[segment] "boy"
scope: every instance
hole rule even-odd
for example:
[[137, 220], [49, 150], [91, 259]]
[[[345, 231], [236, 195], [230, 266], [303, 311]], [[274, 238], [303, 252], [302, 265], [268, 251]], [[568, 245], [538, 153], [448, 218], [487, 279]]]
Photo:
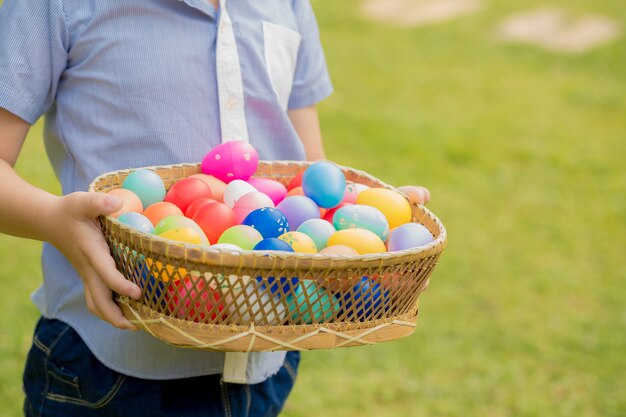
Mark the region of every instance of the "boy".
[[[122, 202], [109, 196], [84, 193], [90, 181], [101, 173], [124, 168], [197, 161], [223, 139], [250, 141], [263, 159], [324, 159], [324, 154], [315, 104], [332, 92], [313, 12], [308, 0], [128, 0], [121, 2], [94, 0], [5, 0], [0, 10], [0, 192], [0, 212], [0, 232], [43, 241], [44, 284], [32, 296], [41, 314], [23, 376], [26, 395], [24, 410], [26, 416], [108, 416], [277, 415], [293, 384], [299, 359], [297, 352], [251, 353], [246, 374], [247, 385], [221, 382], [224, 354], [171, 347], [134, 328], [112, 300], [112, 291], [137, 298], [141, 292], [117, 271], [93, 218], [116, 211]], [[23, 181], [12, 169], [30, 125], [46, 114], [45, 140], [49, 158], [62, 185], [63, 197], [54, 196]]]

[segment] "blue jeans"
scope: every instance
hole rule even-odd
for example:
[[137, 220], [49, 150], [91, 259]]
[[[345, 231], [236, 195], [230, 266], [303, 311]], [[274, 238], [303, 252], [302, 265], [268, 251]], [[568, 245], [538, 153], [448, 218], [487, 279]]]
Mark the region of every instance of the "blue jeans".
[[119, 417], [125, 416], [140, 417], [242, 416], [276, 416], [281, 410], [288, 395], [294, 384], [300, 357], [298, 352], [288, 352], [285, 363], [276, 375], [261, 383], [252, 385], [221, 383], [221, 375], [216, 375], [170, 380], [145, 380], [124, 375], [108, 369], [96, 359], [76, 332], [62, 321], [40, 318], [36, 328], [32, 346], [27, 358], [24, 376], [24, 387], [26, 395], [24, 413], [26, 417], [90, 417], [94, 416]]

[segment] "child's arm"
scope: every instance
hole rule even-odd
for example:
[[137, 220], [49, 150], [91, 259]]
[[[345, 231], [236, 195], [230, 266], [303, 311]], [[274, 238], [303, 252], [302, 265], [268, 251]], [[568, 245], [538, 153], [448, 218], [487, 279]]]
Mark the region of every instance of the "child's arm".
[[288, 116], [305, 148], [307, 160], [312, 161], [325, 159], [325, 154], [322, 140], [319, 120], [316, 105], [306, 107], [288, 110]]
[[16, 161], [29, 128], [29, 124], [6, 110], [0, 109], [0, 233], [27, 238], [50, 242], [68, 258], [79, 273], [83, 281], [87, 305], [90, 311], [118, 328], [127, 329], [137, 329], [122, 314], [119, 308], [112, 299], [112, 290], [124, 295], [139, 298], [140, 289], [122, 276], [116, 269], [107, 245], [95, 221], [97, 215], [113, 213], [122, 207], [121, 199], [101, 194], [78, 192], [59, 197], [31, 185], [18, 176], [13, 167]]

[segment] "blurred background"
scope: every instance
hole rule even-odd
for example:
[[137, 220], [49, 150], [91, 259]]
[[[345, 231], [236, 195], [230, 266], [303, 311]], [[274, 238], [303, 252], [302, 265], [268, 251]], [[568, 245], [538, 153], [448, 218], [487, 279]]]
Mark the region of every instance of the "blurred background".
[[[575, 416], [622, 417], [626, 415], [626, 269], [622, 264], [626, 250], [626, 12], [623, 1], [541, 0], [313, 0], [336, 92], [318, 107], [329, 160], [364, 170], [393, 185], [420, 184], [431, 188], [430, 208], [447, 226], [450, 242], [431, 278], [431, 288], [420, 297], [420, 316], [415, 334], [405, 339], [373, 346], [304, 353], [298, 383], [284, 410], [284, 416], [490, 416]], [[38, 314], [28, 296], [40, 284], [39, 243], [0, 236], [0, 274], [4, 287], [0, 294], [0, 402], [3, 416], [21, 416], [21, 372]], [[46, 158], [39, 123], [31, 131], [17, 168], [27, 180], [56, 193], [60, 191]]]

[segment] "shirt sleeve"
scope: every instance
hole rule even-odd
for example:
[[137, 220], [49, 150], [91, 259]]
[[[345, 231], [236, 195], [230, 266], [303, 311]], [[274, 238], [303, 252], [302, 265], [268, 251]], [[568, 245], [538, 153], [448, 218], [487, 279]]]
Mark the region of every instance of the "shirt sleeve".
[[0, 9], [0, 106], [31, 124], [35, 122], [48, 108], [53, 102], [60, 77], [67, 64], [67, 52], [69, 39], [63, 7], [61, 0], [5, 0]]
[[317, 22], [309, 0], [293, 0], [293, 9], [297, 19], [302, 40], [299, 49], [292, 88], [288, 103], [288, 109], [303, 108], [314, 104], [329, 96], [333, 90], [322, 47]]

